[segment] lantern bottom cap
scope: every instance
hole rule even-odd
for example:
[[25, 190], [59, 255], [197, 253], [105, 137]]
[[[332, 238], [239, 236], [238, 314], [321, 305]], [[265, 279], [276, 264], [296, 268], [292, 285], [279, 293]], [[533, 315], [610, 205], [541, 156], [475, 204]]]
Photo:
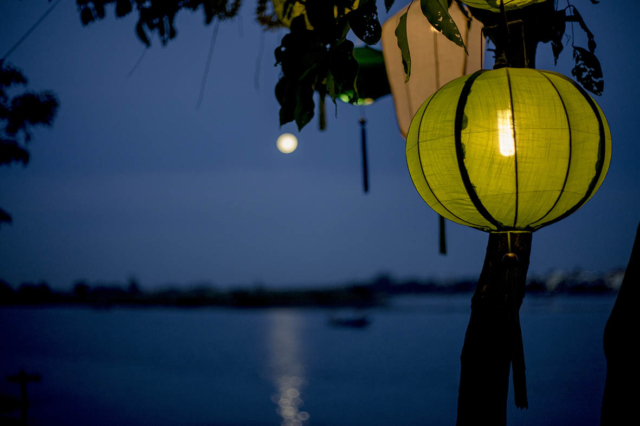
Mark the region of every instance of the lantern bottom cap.
[[500, 234], [515, 233], [531, 233], [534, 231], [524, 230], [492, 230], [488, 232], [491, 233]]

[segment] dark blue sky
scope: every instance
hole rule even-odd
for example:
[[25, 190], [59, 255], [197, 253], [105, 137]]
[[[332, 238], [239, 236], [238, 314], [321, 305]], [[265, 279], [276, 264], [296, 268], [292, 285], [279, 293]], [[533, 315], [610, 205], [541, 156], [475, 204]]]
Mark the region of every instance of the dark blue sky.
[[[435, 276], [439, 278], [476, 277], [480, 272], [488, 235], [448, 222], [449, 256], [437, 254], [437, 216], [422, 200], [413, 187], [405, 164], [404, 141], [398, 130], [390, 96], [365, 109], [369, 125], [370, 194], [362, 194], [359, 143], [359, 108], [340, 104], [337, 119], [329, 108], [327, 132], [320, 132], [315, 119], [299, 134], [293, 125], [278, 127], [278, 105], [273, 92], [280, 70], [274, 66], [273, 52], [284, 32], [266, 34], [258, 91], [253, 84], [261, 30], [254, 22], [254, 2], [243, 4], [241, 19], [221, 24], [202, 108], [195, 108], [213, 26], [204, 27], [202, 13], [180, 12], [177, 18], [178, 37], [163, 48], [156, 38], [132, 77], [127, 77], [144, 48], [134, 34], [135, 16], [117, 20], [111, 7], [105, 20], [82, 28], [74, 0], [64, 0], [8, 60], [28, 76], [31, 90], [50, 89], [58, 95], [61, 105], [54, 127], [38, 129], [31, 145], [32, 160], [28, 166], [0, 167], [0, 205], [14, 216], [14, 225], [0, 228], [0, 277], [11, 283], [44, 279], [57, 287], [68, 287], [76, 279], [122, 281], [134, 274], [145, 287], [207, 280], [222, 286], [237, 284], [298, 285], [337, 283], [388, 272], [399, 278]], [[574, 0], [596, 39], [605, 79], [605, 95], [595, 98], [607, 117], [612, 132], [613, 158], [607, 179], [593, 199], [571, 217], [534, 234], [531, 274], [578, 267], [599, 272], [626, 265], [640, 215], [640, 146], [635, 129], [640, 119], [636, 30], [640, 4], [636, 2]], [[6, 1], [0, 5], [0, 55], [4, 53], [51, 4], [43, 0]], [[536, 67], [554, 70], [570, 76], [572, 53], [570, 42], [556, 68], [548, 45], [540, 45]], [[299, 136], [299, 148], [291, 155], [282, 155], [275, 147], [276, 137], [286, 130]], [[576, 25], [576, 44], [586, 47], [586, 39]], [[407, 3], [399, 0], [391, 14]]]

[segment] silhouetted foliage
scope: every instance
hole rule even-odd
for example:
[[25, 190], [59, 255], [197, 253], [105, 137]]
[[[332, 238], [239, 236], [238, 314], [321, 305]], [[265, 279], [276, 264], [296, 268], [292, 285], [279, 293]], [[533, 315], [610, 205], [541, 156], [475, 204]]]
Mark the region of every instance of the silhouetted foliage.
[[16, 295], [16, 299], [21, 302], [26, 302], [35, 304], [48, 303], [54, 302], [57, 299], [49, 286], [46, 282], [41, 282], [36, 284], [32, 283], [22, 283], [19, 287]]
[[[554, 60], [556, 64], [565, 47], [565, 41], [568, 37], [566, 33], [567, 23], [571, 23], [571, 43], [575, 65], [572, 71], [573, 77], [587, 90], [597, 95], [601, 95], [604, 88], [603, 76], [600, 64], [595, 54], [596, 44], [594, 34], [590, 31], [581, 15], [575, 6], [571, 5], [559, 10], [553, 0], [542, 3], [534, 4], [522, 9], [509, 11], [507, 17], [510, 26], [522, 20], [524, 27], [526, 49], [530, 67], [534, 63], [537, 43], [551, 43]], [[503, 47], [508, 40], [505, 36], [503, 17], [499, 14], [484, 10], [475, 9], [470, 7], [473, 16], [485, 24], [485, 33], [496, 46], [496, 57], [504, 53]], [[576, 22], [587, 38], [587, 49], [575, 45], [574, 24]]]
[[[58, 100], [52, 92], [45, 91], [41, 92], [26, 92], [13, 96], [8, 92], [15, 90], [15, 86], [23, 86], [27, 85], [27, 79], [19, 70], [0, 60], [0, 165], [7, 165], [17, 161], [25, 165], [29, 162], [29, 152], [26, 145], [32, 140], [31, 128], [35, 125], [39, 124], [51, 126], [58, 107]], [[0, 208], [0, 224], [4, 222], [10, 223], [12, 219], [8, 213]]]
[[86, 301], [89, 293], [90, 289], [89, 285], [83, 280], [79, 280], [81, 281], [78, 281], [74, 284], [72, 293], [75, 298], [80, 301]]
[[570, 11], [572, 13], [565, 18], [569, 22], [577, 22], [588, 38], [587, 49], [575, 45], [575, 40], [572, 40], [573, 54], [575, 65], [572, 70], [572, 74], [585, 89], [597, 95], [601, 95], [604, 89], [604, 84], [603, 75], [599, 61], [595, 55], [596, 44], [594, 35], [588, 28], [582, 17], [575, 6], [568, 6], [565, 10], [565, 14]]
[[13, 300], [15, 296], [15, 292], [13, 288], [5, 281], [1, 279], [0, 280], [0, 305], [3, 304], [7, 304], [13, 302]]
[[604, 84], [603, 75], [600, 64], [596, 56], [591, 52], [581, 47], [573, 46], [574, 50], [573, 56], [576, 64], [572, 70], [572, 74], [584, 88], [597, 95], [601, 95], [604, 89]]
[[134, 296], [138, 296], [141, 292], [140, 285], [137, 279], [133, 276], [131, 276], [128, 281], [128, 291], [129, 295]]
[[[355, 84], [359, 66], [353, 55], [354, 44], [346, 38], [350, 30], [366, 44], [373, 45], [381, 39], [381, 26], [378, 14], [378, 0], [282, 0], [275, 3], [270, 0], [256, 0], [256, 20], [267, 30], [289, 26], [289, 33], [285, 35], [275, 53], [276, 65], [281, 65], [282, 75], [275, 88], [276, 97], [280, 105], [280, 125], [294, 121], [301, 130], [314, 116], [314, 92], [318, 92], [323, 102], [327, 95], [335, 102], [339, 94], [350, 93], [350, 102], [355, 103], [360, 99]], [[113, 4], [116, 18], [137, 12], [136, 34], [145, 45], [149, 46], [154, 32], [164, 45], [178, 34], [174, 24], [177, 13], [183, 9], [203, 12], [205, 24], [209, 24], [215, 19], [226, 20], [237, 16], [242, 0], [76, 0], [81, 20], [84, 26], [107, 17], [106, 6]], [[574, 45], [575, 67], [571, 73], [585, 89], [600, 95], [603, 89], [602, 71], [595, 54], [595, 41], [576, 8], [572, 6], [557, 11], [552, 1], [527, 7], [527, 12], [549, 5], [549, 12], [535, 21], [535, 28], [542, 36], [534, 42], [551, 42], [556, 61], [564, 46], [566, 22], [577, 22], [589, 38], [588, 50]], [[429, 23], [451, 41], [466, 49], [458, 28], [447, 12], [452, 0], [421, 0], [419, 6]], [[396, 32], [408, 80], [411, 70], [411, 59], [406, 32], [406, 19], [401, 19]], [[471, 8], [456, 0], [464, 14], [471, 20], [472, 16], [489, 26], [502, 15]], [[387, 11], [393, 6], [395, 0], [384, 0], [384, 6]], [[277, 8], [286, 21], [278, 20]], [[509, 11], [510, 16], [521, 11]]]
[[257, 22], [266, 29], [271, 30], [284, 27], [278, 18], [273, 7], [273, 4], [271, 0], [257, 0], [256, 15]]
[[158, 1], [138, 0], [77, 0], [80, 17], [83, 25], [87, 25], [97, 20], [105, 19], [106, 13], [106, 5], [115, 4], [115, 14], [118, 18], [126, 16], [135, 11], [138, 15], [138, 21], [136, 25], [136, 33], [140, 40], [147, 46], [151, 46], [150, 35], [156, 31], [163, 45], [178, 35], [174, 23], [176, 14], [182, 9], [194, 11], [202, 8], [207, 26], [215, 19], [224, 20], [236, 17], [243, 0], [162, 0]]
[[[34, 283], [23, 283], [17, 291], [0, 278], [0, 305], [61, 304], [81, 304], [101, 308], [116, 306], [156, 306], [199, 307], [212, 306], [245, 308], [250, 307], [254, 308], [280, 306], [303, 307], [345, 307], [364, 308], [374, 306], [384, 306], [390, 298], [395, 296], [448, 295], [473, 292], [478, 280], [469, 279], [441, 282], [429, 279], [411, 279], [399, 281], [388, 274], [381, 274], [369, 280], [345, 283], [340, 285], [319, 285], [309, 288], [294, 288], [282, 289], [261, 285], [238, 287], [227, 290], [219, 290], [213, 283], [203, 282], [184, 286], [172, 284], [159, 290], [144, 291], [137, 280], [131, 276], [125, 283], [89, 283], [85, 280], [75, 281], [68, 292], [51, 290], [46, 282]], [[605, 275], [584, 271], [564, 272], [556, 271], [545, 277], [532, 279], [527, 285], [527, 292], [550, 296], [555, 295], [589, 294], [598, 295], [614, 293], [620, 285], [625, 270], [617, 270]]]

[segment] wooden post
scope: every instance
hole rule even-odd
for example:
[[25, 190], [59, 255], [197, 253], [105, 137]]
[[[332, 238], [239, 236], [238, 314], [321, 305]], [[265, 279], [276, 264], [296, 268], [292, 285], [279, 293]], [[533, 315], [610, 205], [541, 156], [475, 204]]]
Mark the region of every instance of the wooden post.
[[20, 385], [21, 393], [20, 405], [21, 409], [21, 415], [20, 420], [21, 424], [26, 425], [28, 424], [28, 411], [29, 405], [27, 389], [27, 382], [40, 382], [42, 377], [38, 374], [27, 374], [22, 368], [19, 373], [15, 375], [7, 376], [6, 380], [12, 383], [16, 383]]
[[637, 346], [640, 327], [640, 315], [638, 311], [638, 305], [640, 301], [640, 227], [639, 225], [630, 259], [615, 304], [605, 327], [604, 340], [604, 350], [607, 361], [607, 371], [601, 417], [601, 426], [613, 426], [637, 423], [638, 418], [637, 404], [640, 399], [640, 364]]
[[[491, 233], [490, 235], [483, 267], [471, 305], [471, 317], [467, 330], [461, 356], [461, 373], [458, 406], [457, 426], [471, 426], [486, 425], [497, 426], [506, 425], [506, 412], [511, 360], [518, 351], [513, 349], [522, 342], [518, 314], [524, 296], [527, 270], [529, 265], [532, 237], [532, 233], [511, 233], [511, 251], [507, 233]], [[503, 256], [510, 251], [519, 257], [519, 263], [513, 267], [513, 286], [508, 284], [507, 275], [508, 267], [503, 260]], [[515, 359], [516, 363], [520, 362], [524, 373], [524, 359]], [[526, 390], [523, 405], [520, 401], [520, 406], [526, 407]], [[517, 380], [524, 380], [523, 374], [519, 379], [516, 375]]]

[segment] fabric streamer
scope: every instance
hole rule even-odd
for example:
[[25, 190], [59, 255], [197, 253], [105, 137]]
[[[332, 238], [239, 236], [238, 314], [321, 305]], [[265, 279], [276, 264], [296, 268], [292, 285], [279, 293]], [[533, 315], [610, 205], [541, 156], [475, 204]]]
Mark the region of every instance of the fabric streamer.
[[364, 193], [367, 193], [369, 188], [368, 177], [368, 162], [367, 158], [366, 135], [366, 120], [363, 116], [359, 120], [361, 127], [361, 139], [362, 161], [363, 183], [363, 189]]

